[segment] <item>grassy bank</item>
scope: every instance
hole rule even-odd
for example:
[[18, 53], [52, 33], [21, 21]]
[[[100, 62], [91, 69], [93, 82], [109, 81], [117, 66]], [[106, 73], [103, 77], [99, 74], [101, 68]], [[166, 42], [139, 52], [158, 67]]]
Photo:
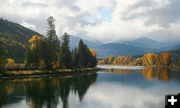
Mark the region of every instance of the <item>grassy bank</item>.
[[0, 78], [22, 78], [33, 77], [54, 76], [58, 76], [60, 75], [65, 76], [77, 74], [78, 75], [84, 73], [88, 73], [99, 70], [98, 68], [79, 68], [75, 69], [65, 69], [49, 70], [26, 70], [12, 71], [8, 71], [0, 72]]

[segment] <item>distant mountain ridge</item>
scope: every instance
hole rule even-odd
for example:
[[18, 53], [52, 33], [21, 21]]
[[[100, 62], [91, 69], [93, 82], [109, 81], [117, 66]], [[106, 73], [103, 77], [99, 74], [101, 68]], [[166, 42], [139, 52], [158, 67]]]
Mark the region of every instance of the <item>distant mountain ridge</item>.
[[141, 55], [145, 53], [157, 53], [162, 51], [166, 51], [175, 49], [180, 48], [180, 44], [179, 43], [167, 42], [161, 42], [150, 39], [148, 38], [142, 37], [131, 41], [127, 41], [119, 43], [113, 43], [103, 44], [96, 47], [97, 51], [98, 57], [106, 57], [111, 55], [112, 56], [125, 56], [129, 55], [134, 56]]
[[168, 43], [164, 42], [156, 41], [145, 37], [142, 37], [138, 38], [132, 41], [127, 41], [123, 43], [126, 44], [133, 46], [145, 48], [156, 48], [156, 49], [168, 46]]

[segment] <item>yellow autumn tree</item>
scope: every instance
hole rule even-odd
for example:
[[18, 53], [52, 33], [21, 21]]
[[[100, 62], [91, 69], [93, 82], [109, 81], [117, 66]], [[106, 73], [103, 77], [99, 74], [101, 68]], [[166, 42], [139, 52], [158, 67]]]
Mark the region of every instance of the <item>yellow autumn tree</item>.
[[158, 56], [157, 54], [149, 53], [145, 54], [144, 53], [143, 60], [143, 64], [146, 65], [156, 65], [157, 64], [157, 60]]
[[31, 49], [35, 49], [37, 46], [39, 41], [42, 40], [42, 37], [35, 35], [31, 37], [28, 42], [31, 43]]
[[91, 49], [93, 48], [89, 49], [89, 50], [94, 57], [96, 57], [96, 49]]
[[7, 65], [11, 65], [16, 63], [15, 62], [14, 59], [10, 58], [9, 58], [5, 61], [7, 61]]
[[133, 57], [129, 56], [117, 56], [119, 57], [115, 57], [113, 63], [111, 64], [118, 65], [128, 65], [132, 64], [133, 60]]
[[169, 64], [171, 59], [171, 54], [167, 52], [163, 52], [163, 53], [158, 54], [158, 65], [164, 65], [164, 66]]

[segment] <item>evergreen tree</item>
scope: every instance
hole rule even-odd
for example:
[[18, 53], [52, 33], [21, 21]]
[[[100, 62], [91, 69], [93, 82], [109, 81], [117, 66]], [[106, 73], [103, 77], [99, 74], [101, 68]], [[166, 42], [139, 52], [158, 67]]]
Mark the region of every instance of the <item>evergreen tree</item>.
[[5, 57], [5, 54], [6, 50], [5, 52], [5, 47], [2, 41], [0, 39], [0, 70], [1, 70], [3, 65], [5, 64], [5, 59], [6, 61]]
[[86, 67], [87, 65], [87, 50], [86, 52], [87, 47], [86, 49], [87, 45], [86, 47], [82, 40], [80, 40], [78, 46], [78, 60], [79, 58], [78, 65], [80, 67]]
[[55, 24], [55, 20], [51, 15], [47, 20], [49, 28], [47, 32], [47, 38], [48, 36], [47, 40], [46, 53], [44, 57], [45, 63], [45, 68], [49, 69], [53, 68], [53, 64], [54, 65], [57, 63], [58, 59], [58, 55], [60, 47], [60, 43], [58, 39], [58, 36], [56, 34], [55, 26], [54, 22]]
[[95, 67], [97, 63], [96, 57], [92, 55], [92, 54], [89, 50], [89, 49], [86, 44], [85, 45], [81, 39], [79, 42], [77, 56], [76, 58], [78, 59], [75, 59], [79, 61], [75, 61], [78, 63], [78, 67]]
[[65, 68], [70, 68], [72, 65], [72, 58], [69, 46], [70, 38], [70, 36], [66, 33], [65, 33], [62, 38], [63, 42], [61, 46], [60, 59], [60, 65]]

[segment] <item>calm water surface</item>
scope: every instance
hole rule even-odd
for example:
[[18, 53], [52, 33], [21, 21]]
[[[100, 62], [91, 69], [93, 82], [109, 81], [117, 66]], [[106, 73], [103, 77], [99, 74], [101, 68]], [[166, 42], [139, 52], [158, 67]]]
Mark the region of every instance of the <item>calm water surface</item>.
[[165, 94], [175, 94], [180, 92], [180, 71], [174, 69], [160, 68], [155, 68], [129, 67], [115, 66], [115, 68], [111, 66], [112, 67], [100, 66], [109, 70], [95, 72], [90, 75], [77, 76], [69, 77], [61, 77], [39, 78], [18, 79], [10, 80], [0, 80], [0, 108], [61, 108], [164, 108], [164, 98]]

